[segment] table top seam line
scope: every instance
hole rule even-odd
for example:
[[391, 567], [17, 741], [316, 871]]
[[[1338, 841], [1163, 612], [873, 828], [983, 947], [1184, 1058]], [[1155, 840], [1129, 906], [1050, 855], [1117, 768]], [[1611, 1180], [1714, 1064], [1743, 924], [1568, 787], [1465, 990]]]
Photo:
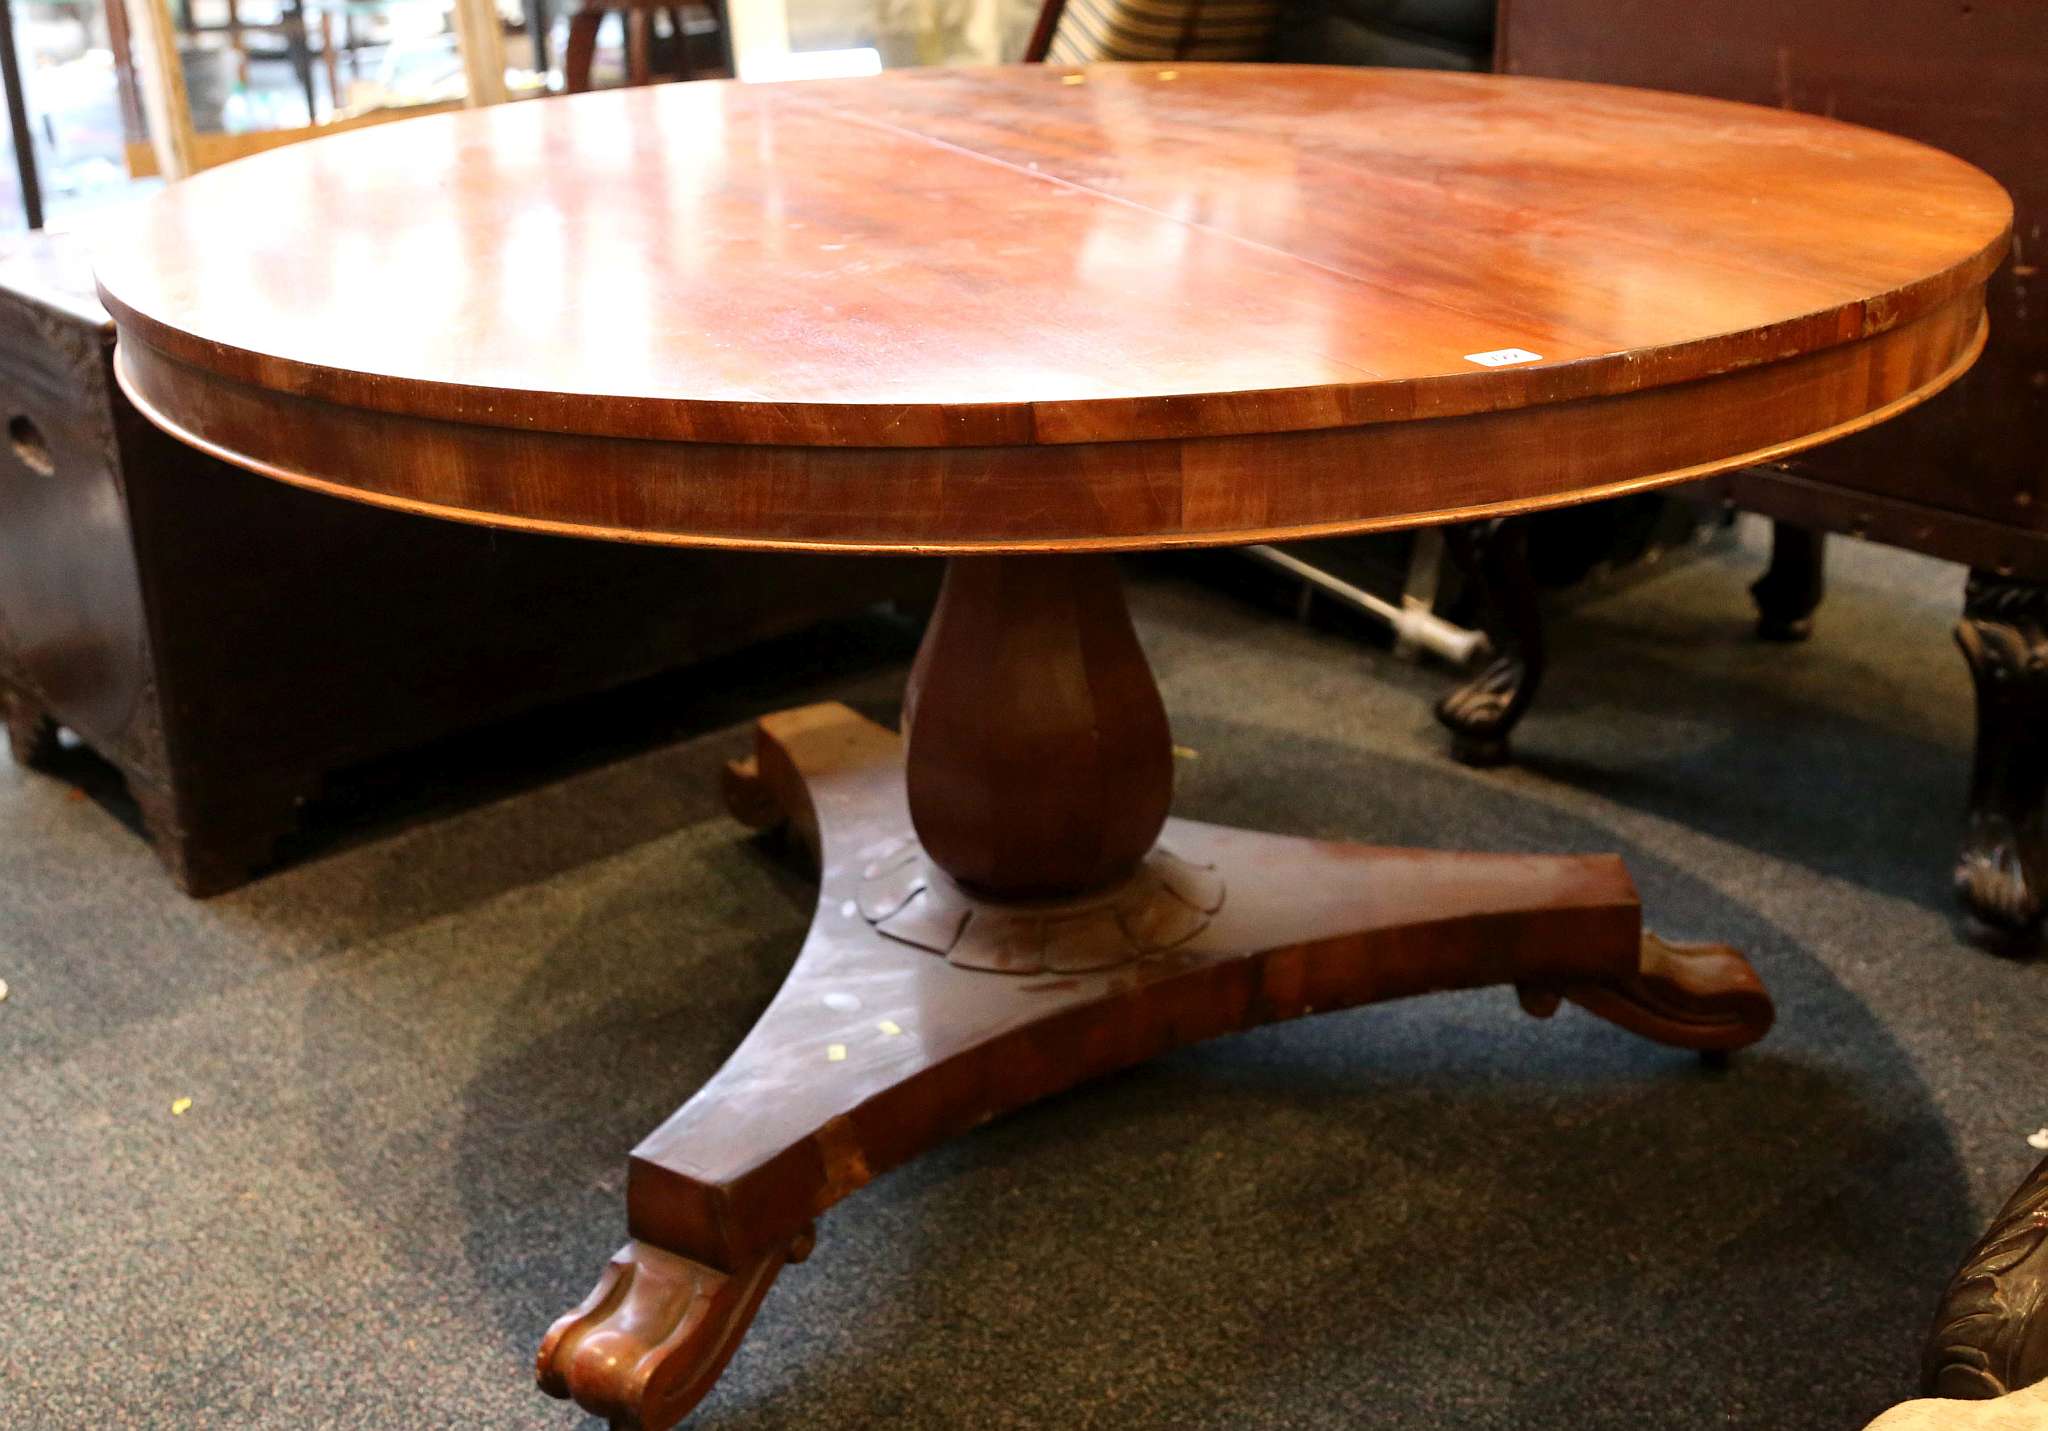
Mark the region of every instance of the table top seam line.
[[[785, 102], [898, 135], [1015, 173], [1021, 176], [1071, 190], [1239, 246], [1292, 262], [1376, 292], [1391, 293], [1405, 300], [1482, 322], [1489, 321], [1468, 309], [1433, 298], [1420, 297], [1343, 268], [1254, 239], [1190, 219], [1181, 218], [1154, 207], [1057, 174], [1025, 167], [1006, 159], [887, 120], [820, 101], [806, 100], [791, 96]], [[1385, 381], [1383, 375], [1354, 364], [1342, 363], [1372, 381]]]

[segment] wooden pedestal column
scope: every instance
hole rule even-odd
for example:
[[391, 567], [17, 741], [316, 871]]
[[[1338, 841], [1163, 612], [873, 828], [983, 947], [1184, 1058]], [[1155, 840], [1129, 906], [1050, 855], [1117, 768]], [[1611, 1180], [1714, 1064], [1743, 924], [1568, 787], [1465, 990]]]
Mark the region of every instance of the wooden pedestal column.
[[1152, 847], [1167, 817], [1172, 785], [1171, 743], [1164, 706], [1132, 626], [1113, 559], [1103, 556], [954, 558], [912, 672], [904, 704], [907, 791], [912, 822], [928, 856], [966, 888], [998, 899], [1087, 894], [1129, 874]]

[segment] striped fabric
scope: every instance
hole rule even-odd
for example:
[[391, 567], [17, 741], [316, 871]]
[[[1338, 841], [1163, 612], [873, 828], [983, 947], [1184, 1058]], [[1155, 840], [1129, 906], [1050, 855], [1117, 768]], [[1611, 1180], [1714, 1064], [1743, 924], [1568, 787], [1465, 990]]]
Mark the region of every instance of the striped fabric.
[[1102, 61], [1197, 60], [1214, 61], [1259, 59], [1263, 54], [1273, 26], [1278, 0], [1068, 0], [1050, 44], [1046, 61], [1055, 64], [1083, 64]]

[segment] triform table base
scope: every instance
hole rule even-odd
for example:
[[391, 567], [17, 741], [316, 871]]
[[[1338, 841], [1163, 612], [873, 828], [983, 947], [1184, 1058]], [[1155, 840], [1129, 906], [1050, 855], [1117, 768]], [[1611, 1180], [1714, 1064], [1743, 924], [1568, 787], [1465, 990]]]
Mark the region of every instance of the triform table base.
[[1540, 1017], [1566, 1001], [1658, 1042], [1717, 1055], [1758, 1040], [1772, 1022], [1772, 1003], [1746, 960], [1726, 947], [1669, 945], [1642, 931], [1637, 896], [1619, 859], [1447, 853], [1314, 841], [1169, 819], [1152, 852], [1116, 884], [1081, 897], [995, 900], [974, 895], [925, 856], [912, 829], [899, 736], [834, 703], [762, 719], [756, 756], [731, 767], [727, 795], [736, 815], [759, 828], [785, 823], [817, 862], [821, 892], [811, 932], [782, 989], [745, 1042], [715, 1077], [633, 1153], [628, 1188], [630, 1240], [589, 1298], [550, 1329], [537, 1361], [541, 1386], [625, 1427], [665, 1428], [686, 1414], [713, 1386], [783, 1266], [810, 1253], [813, 1218], [849, 1193], [925, 1149], [1044, 1096], [1188, 1044], [1264, 1023], [1440, 990], [1507, 984]]

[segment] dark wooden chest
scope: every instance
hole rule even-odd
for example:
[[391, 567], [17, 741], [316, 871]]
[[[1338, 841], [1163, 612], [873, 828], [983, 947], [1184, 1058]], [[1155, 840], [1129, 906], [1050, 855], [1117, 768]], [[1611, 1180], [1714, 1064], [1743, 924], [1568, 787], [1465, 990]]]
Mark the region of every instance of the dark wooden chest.
[[121, 769], [172, 877], [194, 895], [231, 888], [262, 867], [306, 800], [332, 771], [556, 701], [608, 689], [888, 598], [920, 599], [934, 587], [936, 563], [635, 548], [489, 530], [377, 510], [289, 488], [201, 455], [151, 427], [120, 394], [113, 373], [114, 334], [77, 247], [40, 236], [0, 258], [0, 413], [8, 432], [0, 460], [0, 695], [17, 759], [32, 764], [51, 756], [60, 724]]

